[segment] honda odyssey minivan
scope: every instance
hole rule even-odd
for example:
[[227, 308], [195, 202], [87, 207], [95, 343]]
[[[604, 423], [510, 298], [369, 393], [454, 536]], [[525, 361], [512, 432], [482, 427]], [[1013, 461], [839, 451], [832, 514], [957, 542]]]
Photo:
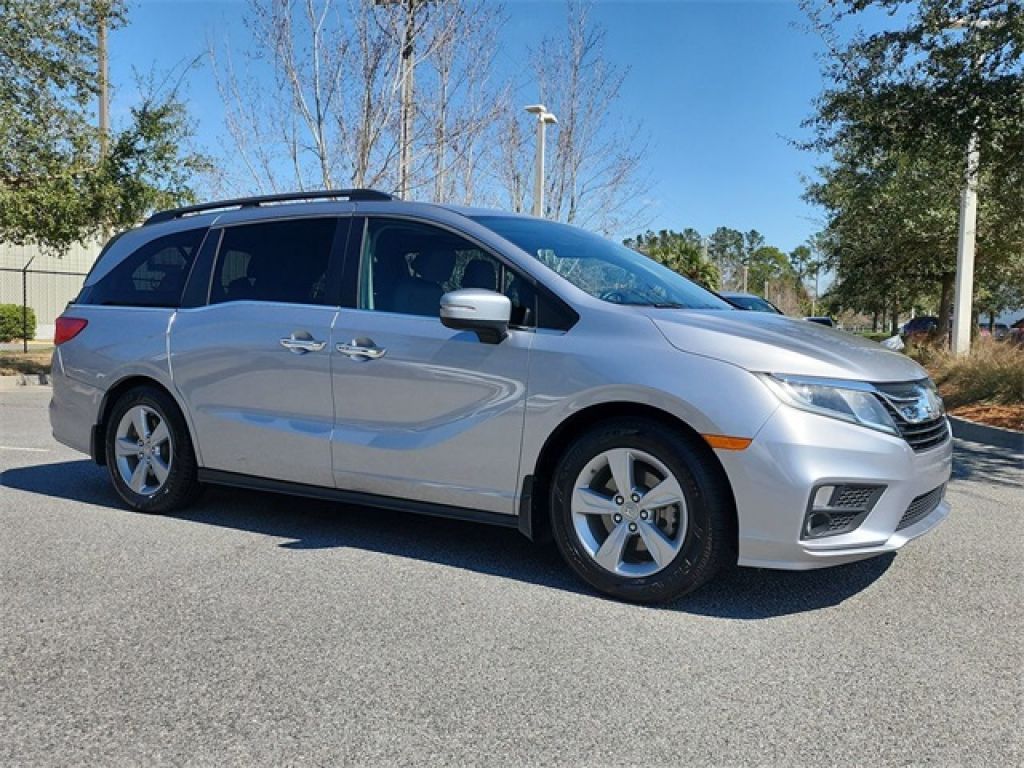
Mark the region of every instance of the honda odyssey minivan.
[[846, 333], [774, 314], [742, 311], [642, 255], [570, 225], [496, 211], [400, 201], [373, 190], [348, 190], [228, 200], [161, 212], [109, 242], [57, 325], [50, 413], [55, 438], [106, 466], [117, 494], [136, 511], [165, 513], [187, 507], [205, 484], [228, 485], [513, 526], [532, 539], [552, 537], [571, 569], [596, 590], [641, 603], [663, 601], [692, 591], [730, 565], [788, 569], [820, 568], [891, 552], [935, 527], [950, 511], [943, 494], [951, 471], [951, 438], [941, 401], [923, 369], [908, 358]]

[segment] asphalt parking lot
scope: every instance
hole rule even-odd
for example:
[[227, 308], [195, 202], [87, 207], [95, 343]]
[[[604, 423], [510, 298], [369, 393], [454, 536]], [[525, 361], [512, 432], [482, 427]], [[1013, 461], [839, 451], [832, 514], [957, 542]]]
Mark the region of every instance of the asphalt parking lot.
[[145, 516], [122, 509], [101, 468], [51, 440], [47, 418], [48, 388], [0, 392], [0, 765], [472, 765], [1021, 765], [1024, 749], [1024, 471], [1020, 456], [959, 441], [947, 523], [897, 555], [825, 571], [792, 574], [739, 568], [689, 599], [656, 610], [613, 602], [582, 589], [561, 564], [553, 548], [534, 546], [513, 531], [232, 490], [210, 490], [195, 509], [174, 517]]

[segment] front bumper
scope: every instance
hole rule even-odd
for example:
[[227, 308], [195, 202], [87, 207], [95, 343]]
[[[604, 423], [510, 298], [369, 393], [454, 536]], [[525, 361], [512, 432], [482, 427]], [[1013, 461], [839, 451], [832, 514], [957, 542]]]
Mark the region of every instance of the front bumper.
[[[918, 454], [901, 438], [841, 421], [784, 406], [778, 408], [745, 451], [717, 451], [731, 482], [736, 501], [739, 526], [739, 565], [802, 570], [838, 565], [898, 550], [907, 542], [928, 532], [949, 515], [950, 507], [944, 499], [927, 515], [901, 530], [897, 530], [912, 501], [946, 484], [952, 468], [952, 439]], [[801, 530], [812, 489], [823, 483], [875, 484], [887, 486], [870, 513], [856, 529], [844, 534], [815, 539], [801, 539]]]

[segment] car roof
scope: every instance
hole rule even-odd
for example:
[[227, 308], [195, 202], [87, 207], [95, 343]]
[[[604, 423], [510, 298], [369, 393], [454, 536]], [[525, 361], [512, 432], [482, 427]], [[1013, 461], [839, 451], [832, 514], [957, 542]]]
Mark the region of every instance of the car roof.
[[443, 212], [469, 218], [481, 217], [533, 218], [525, 214], [481, 207], [402, 200], [376, 190], [355, 189], [308, 192], [296, 192], [219, 200], [156, 212], [148, 218], [141, 228], [154, 233], [158, 229], [161, 234], [177, 230], [282, 218], [349, 214], [357, 211], [407, 213], [424, 215], [429, 218]]

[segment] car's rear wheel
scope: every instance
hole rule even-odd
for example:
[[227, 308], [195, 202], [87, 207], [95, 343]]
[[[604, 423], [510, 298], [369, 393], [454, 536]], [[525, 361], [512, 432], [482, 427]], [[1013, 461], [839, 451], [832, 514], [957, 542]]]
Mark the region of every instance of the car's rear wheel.
[[640, 602], [661, 602], [690, 592], [707, 582], [733, 555], [731, 498], [708, 450], [684, 434], [649, 420], [625, 420], [606, 423], [584, 434], [567, 450], [556, 469], [551, 492], [552, 530], [559, 549], [571, 568], [591, 586], [614, 597]]
[[115, 489], [124, 501], [136, 510], [152, 513], [166, 513], [186, 506], [195, 499], [200, 489], [197, 477], [197, 465], [188, 430], [178, 407], [166, 393], [154, 387], [140, 387], [123, 394], [114, 405], [107, 421], [105, 443], [106, 463]]

